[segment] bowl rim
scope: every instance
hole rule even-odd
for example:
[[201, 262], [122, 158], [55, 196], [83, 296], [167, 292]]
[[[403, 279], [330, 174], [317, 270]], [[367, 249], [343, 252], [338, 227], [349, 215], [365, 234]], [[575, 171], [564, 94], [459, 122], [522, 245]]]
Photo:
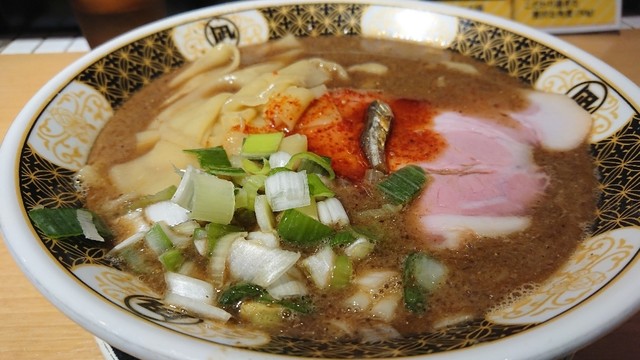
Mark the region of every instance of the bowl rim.
[[[500, 17], [448, 5], [410, 0], [330, 1], [306, 0], [255, 0], [214, 5], [171, 16], [146, 25], [119, 36], [96, 48], [75, 61], [53, 78], [32, 97], [9, 127], [0, 149], [0, 168], [12, 170], [0, 172], [0, 197], [6, 202], [0, 214], [0, 222], [7, 248], [23, 272], [41, 293], [63, 313], [90, 332], [116, 347], [142, 359], [151, 353], [157, 358], [172, 358], [195, 359], [217, 355], [251, 357], [263, 359], [282, 359], [283, 356], [264, 353], [204, 341], [163, 328], [149, 322], [132, 321], [132, 315], [113, 310], [116, 306], [96, 297], [95, 293], [60, 266], [46, 249], [26, 219], [18, 185], [19, 152], [34, 121], [53, 96], [85, 68], [112, 52], [145, 36], [208, 16], [271, 6], [323, 3], [348, 3], [371, 4], [422, 10], [475, 20], [502, 28], [548, 46], [605, 79], [618, 91], [627, 95], [626, 99], [637, 109], [640, 102], [640, 91], [634, 83], [605, 63], [580, 49], [546, 33]], [[584, 346], [620, 324], [640, 308], [640, 290], [632, 280], [640, 276], [640, 267], [637, 255], [612, 282], [604, 286], [599, 292], [606, 288], [607, 297], [594, 295], [580, 305], [579, 310], [571, 309], [561, 316], [516, 335], [464, 349], [419, 356], [431, 359], [463, 359], [471, 355], [478, 358], [500, 357], [518, 359], [533, 359], [562, 356]], [[618, 310], [612, 314], [601, 311], [613, 303]], [[170, 346], [152, 346], [153, 343], [174, 345]], [[143, 337], [143, 342], [130, 342]], [[594, 323], [601, 326], [594, 330]]]

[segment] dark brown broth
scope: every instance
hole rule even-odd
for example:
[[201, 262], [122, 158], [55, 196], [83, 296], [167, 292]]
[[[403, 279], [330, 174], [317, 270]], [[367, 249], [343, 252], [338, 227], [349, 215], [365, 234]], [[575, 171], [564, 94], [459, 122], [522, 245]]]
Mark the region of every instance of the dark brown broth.
[[[457, 251], [439, 251], [435, 255], [449, 267], [449, 278], [430, 299], [429, 310], [425, 315], [418, 317], [403, 310], [401, 304], [394, 325], [402, 334], [430, 331], [435, 322], [450, 315], [469, 314], [480, 317], [522, 284], [536, 284], [547, 278], [564, 263], [585, 235], [584, 229], [594, 216], [596, 180], [586, 145], [568, 153], [548, 153], [541, 150], [536, 153], [536, 161], [552, 178], [546, 194], [532, 210], [533, 225], [525, 232], [498, 239], [481, 238], [470, 241], [468, 245]], [[453, 53], [413, 45], [344, 37], [307, 39], [303, 41], [309, 56], [319, 56], [336, 61], [345, 66], [374, 61], [386, 64], [389, 68], [389, 76], [374, 78], [362, 74], [354, 75], [350, 84], [335, 82], [330, 86], [380, 89], [394, 96], [426, 100], [440, 108], [505, 122], [505, 111], [517, 111], [527, 104], [513, 89], [525, 87], [522, 83], [493, 68]], [[135, 156], [132, 135], [151, 121], [163, 99], [167, 97], [166, 76], [140, 91], [116, 113], [97, 141], [90, 158], [90, 163], [97, 165], [104, 178], [109, 165], [127, 160]], [[376, 222], [383, 231], [385, 239], [378, 243], [373, 257], [356, 265], [356, 271], [376, 266], [397, 269], [408, 252], [423, 249], [426, 235], [399, 216]], [[317, 320], [332, 317], [344, 319], [351, 317], [332, 296], [341, 294], [330, 292], [313, 295], [314, 304], [326, 315], [318, 317], [297, 317], [294, 324], [281, 330], [281, 334], [314, 338], [327, 338], [332, 336], [325, 323]], [[352, 217], [359, 210], [378, 207], [381, 202], [363, 184], [355, 187], [337, 187], [336, 191]], [[88, 206], [104, 213], [102, 203], [119, 195], [109, 191], [109, 184], [89, 190]], [[434, 63], [443, 59], [472, 64], [480, 70], [482, 78], [463, 74]], [[249, 63], [262, 60], [260, 47], [243, 50], [244, 62]], [[446, 87], [438, 87], [439, 78], [445, 81]]]

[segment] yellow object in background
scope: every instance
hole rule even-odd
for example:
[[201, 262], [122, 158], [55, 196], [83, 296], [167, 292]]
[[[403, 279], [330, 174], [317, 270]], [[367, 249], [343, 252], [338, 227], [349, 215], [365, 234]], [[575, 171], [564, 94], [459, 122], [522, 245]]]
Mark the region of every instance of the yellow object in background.
[[553, 33], [569, 33], [619, 30], [622, 11], [622, 0], [441, 0], [440, 2], [481, 11], [514, 20], [536, 28]]
[[558, 27], [589, 26], [593, 26], [613, 24], [619, 21], [621, 6], [620, 1], [606, 0], [514, 0], [513, 13], [513, 19], [522, 22], [541, 28]]
[[512, 18], [512, 0], [445, 0], [444, 2], [448, 4], [467, 8], [481, 11], [508, 18]]

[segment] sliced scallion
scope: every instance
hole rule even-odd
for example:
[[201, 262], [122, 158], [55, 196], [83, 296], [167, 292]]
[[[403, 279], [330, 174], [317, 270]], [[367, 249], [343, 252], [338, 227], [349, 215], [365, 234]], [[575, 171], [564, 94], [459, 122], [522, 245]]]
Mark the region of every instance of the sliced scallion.
[[259, 299], [268, 296], [267, 290], [260, 286], [254, 284], [248, 283], [241, 283], [230, 287], [221, 293], [218, 299], [218, 303], [222, 306], [227, 307], [235, 307], [239, 305], [243, 300], [248, 299]]
[[243, 188], [236, 188], [234, 192], [235, 194], [235, 206], [236, 210], [240, 208], [247, 208], [249, 207], [248, 200], [249, 196], [247, 190]]
[[[45, 208], [29, 210], [29, 217], [36, 227], [42, 231], [47, 236], [53, 239], [58, 239], [67, 237], [83, 235], [82, 227], [78, 221], [78, 209], [64, 208], [51, 209]], [[98, 216], [88, 210], [84, 209], [83, 210], [91, 213], [93, 221], [99, 234], [105, 237], [112, 237], [111, 232]]]
[[272, 211], [267, 200], [266, 195], [258, 195], [255, 199], [255, 204], [254, 206], [257, 223], [261, 231], [267, 232], [273, 230], [275, 226], [275, 219]]
[[334, 197], [335, 193], [328, 188], [322, 181], [318, 175], [314, 173], [307, 173], [308, 183], [310, 191], [310, 195], [317, 199], [319, 198], [321, 199], [323, 198]]
[[270, 304], [253, 301], [243, 301], [240, 306], [239, 316], [244, 321], [246, 321], [259, 328], [267, 329], [282, 326], [284, 319], [284, 308], [276, 304]]
[[167, 225], [161, 222], [158, 222], [153, 225], [145, 235], [145, 242], [158, 256], [162, 254], [166, 251], [170, 249], [174, 246], [168, 234], [169, 230]]
[[329, 179], [335, 179], [335, 173], [331, 166], [331, 161], [327, 158], [323, 157], [311, 152], [302, 152], [293, 155], [287, 164], [286, 167], [293, 170], [298, 163], [301, 163], [296, 170], [301, 171], [305, 169], [300, 169], [300, 167], [304, 161], [308, 161], [314, 163], [322, 168], [322, 169], [326, 174]]
[[356, 237], [351, 231], [347, 230], [341, 230], [343, 231], [338, 231], [335, 235], [331, 237], [330, 241], [330, 245], [333, 247], [342, 246], [348, 245], [352, 243], [356, 240]]
[[182, 296], [208, 304], [213, 304], [215, 295], [215, 290], [213, 286], [206, 281], [189, 276], [169, 271], [164, 274], [166, 286], [166, 292], [167, 292]]
[[295, 265], [300, 256], [297, 252], [264, 246], [258, 243], [242, 239], [238, 239], [231, 246], [228, 258], [228, 268], [233, 278], [242, 280], [266, 287], [270, 285]]
[[207, 242], [207, 254], [211, 254], [215, 247], [219, 239], [228, 234], [233, 233], [238, 233], [243, 231], [243, 229], [237, 226], [228, 224], [208, 223], [205, 227]]
[[350, 224], [349, 218], [341, 202], [336, 198], [329, 198], [322, 201], [317, 202], [319, 219], [324, 225], [333, 226], [337, 225], [342, 226], [346, 226]]
[[167, 271], [174, 272], [178, 271], [183, 263], [184, 262], [184, 258], [180, 250], [176, 248], [173, 248], [168, 250], [163, 253], [158, 257], [160, 261], [163, 265]]
[[191, 203], [191, 210], [190, 217], [193, 219], [223, 224], [228, 224], [232, 220], [235, 208], [235, 201], [234, 186], [232, 182], [205, 173], [194, 174], [193, 181], [193, 199]]
[[227, 308], [232, 308], [239, 307], [241, 303], [247, 300], [251, 300], [267, 304], [276, 304], [297, 312], [304, 313], [312, 313], [313, 307], [308, 298], [304, 297], [297, 297], [279, 300], [275, 299], [268, 293], [266, 289], [255, 284], [242, 282], [234, 285], [228, 288], [221, 293], [218, 299], [218, 304]]
[[269, 164], [271, 168], [285, 167], [292, 156], [288, 153], [284, 151], [278, 151], [270, 155], [269, 160]]
[[186, 209], [190, 209], [192, 204], [194, 188], [194, 184], [193, 180], [196, 175], [201, 171], [189, 165], [184, 171], [180, 182], [176, 190], [171, 198], [171, 201], [177, 204]]
[[293, 208], [306, 206], [310, 204], [310, 196], [306, 173], [302, 172], [284, 171], [270, 176], [265, 180], [265, 194], [272, 210], [277, 212]]
[[200, 149], [192, 149], [184, 150], [185, 152], [195, 154], [202, 170], [211, 174], [223, 176], [244, 176], [246, 172], [242, 169], [233, 167], [230, 162], [226, 152], [222, 146]]
[[315, 286], [321, 289], [323, 289], [330, 285], [331, 281], [331, 278], [335, 264], [335, 260], [336, 256], [331, 247], [327, 245], [322, 247], [314, 254], [301, 261], [301, 264], [305, 269]]
[[254, 210], [251, 210], [245, 207], [246, 208], [238, 208], [235, 210], [233, 219], [231, 223], [233, 225], [240, 227], [244, 229], [250, 229], [254, 227], [257, 223], [256, 214]]
[[404, 301], [405, 307], [410, 311], [416, 313], [423, 313], [427, 308], [427, 299], [429, 295], [442, 280], [446, 272], [446, 268], [438, 261], [425, 253], [419, 252], [415, 252], [408, 255], [404, 260], [402, 276]]
[[419, 195], [427, 181], [427, 177], [423, 168], [416, 165], [408, 165], [398, 170], [377, 185], [378, 189], [384, 193], [394, 204], [406, 204]]
[[331, 228], [295, 209], [290, 209], [283, 212], [282, 216], [277, 226], [277, 231], [282, 239], [290, 243], [302, 246], [315, 246], [334, 232]]
[[373, 243], [366, 238], [360, 237], [344, 248], [344, 253], [351, 258], [359, 260], [364, 258], [372, 252], [375, 247]]
[[129, 210], [135, 210], [133, 209], [143, 208], [152, 204], [163, 201], [170, 200], [177, 188], [175, 185], [172, 185], [154, 194], [148, 195], [143, 196], [131, 202], [131, 203], [128, 207]]
[[235, 241], [246, 236], [247, 232], [237, 232], [233, 233], [229, 233], [221, 237], [215, 244], [213, 251], [211, 252], [211, 256], [209, 264], [209, 272], [212, 285], [217, 288], [221, 287], [224, 283], [227, 272], [227, 260], [230, 252], [231, 246]]
[[91, 214], [91, 219], [99, 235], [106, 238], [112, 238], [112, 233], [100, 218], [94, 213], [86, 209], [58, 208], [53, 209], [49, 208], [41, 208], [31, 210], [27, 213], [35, 226], [43, 232], [48, 237], [56, 239], [84, 235], [83, 229], [78, 218], [78, 209]]
[[168, 200], [152, 203], [149, 206], [145, 207], [143, 212], [147, 220], [153, 223], [163, 221], [172, 226], [189, 220], [188, 210], [173, 202]]
[[266, 175], [270, 173], [271, 167], [269, 161], [265, 160], [266, 159], [261, 159], [262, 163], [261, 167], [255, 160], [251, 160], [243, 157], [242, 162], [242, 169], [250, 174], [257, 174]]
[[81, 209], [77, 209], [76, 214], [77, 220], [83, 232], [83, 234], [87, 239], [97, 241], [103, 242], [106, 240], [99, 233], [97, 228], [93, 220], [94, 214], [87, 210]]
[[241, 150], [241, 155], [244, 157], [254, 159], [267, 158], [269, 155], [278, 151], [281, 142], [284, 136], [283, 132], [276, 132], [278, 133], [251, 134], [245, 138]]
[[346, 287], [350, 283], [353, 271], [352, 265], [351, 261], [349, 257], [345, 255], [337, 255], [335, 258], [332, 274], [330, 287], [336, 289], [340, 289]]
[[255, 197], [257, 196], [260, 191], [264, 189], [264, 185], [267, 178], [267, 175], [258, 174], [247, 176], [241, 179], [240, 184], [247, 193], [247, 209], [254, 210]]
[[201, 168], [205, 170], [210, 167], [232, 167], [226, 152], [222, 146], [215, 147], [199, 149], [188, 149], [183, 151], [196, 155]]

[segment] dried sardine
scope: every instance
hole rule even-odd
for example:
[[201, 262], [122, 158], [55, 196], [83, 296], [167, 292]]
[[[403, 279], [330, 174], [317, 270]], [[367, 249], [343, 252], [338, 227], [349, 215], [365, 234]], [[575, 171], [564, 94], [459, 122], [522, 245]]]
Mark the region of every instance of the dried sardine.
[[365, 126], [360, 138], [360, 144], [365, 156], [373, 169], [387, 173], [385, 150], [385, 146], [394, 116], [390, 106], [382, 101], [376, 100], [369, 105], [365, 114]]

